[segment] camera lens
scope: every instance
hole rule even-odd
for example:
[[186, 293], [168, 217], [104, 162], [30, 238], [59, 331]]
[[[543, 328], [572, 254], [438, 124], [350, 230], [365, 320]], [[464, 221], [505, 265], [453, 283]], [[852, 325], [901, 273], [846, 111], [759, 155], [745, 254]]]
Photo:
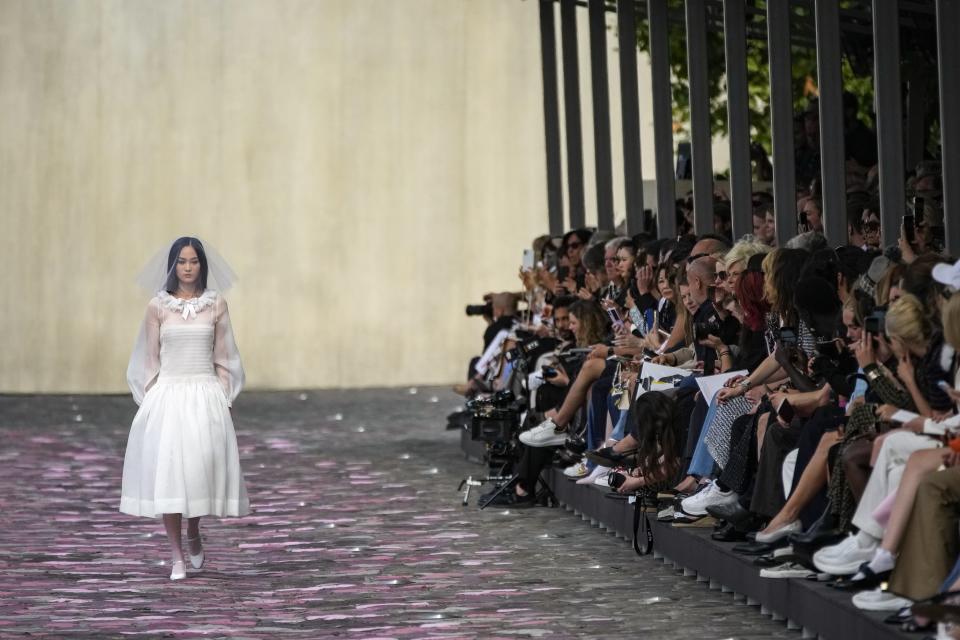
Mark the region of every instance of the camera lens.
[[624, 483], [627, 477], [623, 474], [615, 471], [609, 473], [607, 478], [609, 486], [614, 489], [619, 489]]

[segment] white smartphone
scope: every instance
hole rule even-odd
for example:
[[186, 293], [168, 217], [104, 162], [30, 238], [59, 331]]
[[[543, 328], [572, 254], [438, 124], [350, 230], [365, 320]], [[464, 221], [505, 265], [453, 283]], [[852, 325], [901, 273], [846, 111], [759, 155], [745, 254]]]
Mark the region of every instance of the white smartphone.
[[523, 249], [522, 268], [523, 270], [528, 271], [533, 270], [535, 262], [534, 253], [532, 249]]

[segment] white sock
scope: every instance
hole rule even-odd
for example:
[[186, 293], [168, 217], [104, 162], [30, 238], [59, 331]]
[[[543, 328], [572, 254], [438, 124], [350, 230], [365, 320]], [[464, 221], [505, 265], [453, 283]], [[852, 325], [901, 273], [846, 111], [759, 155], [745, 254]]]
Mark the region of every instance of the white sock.
[[876, 573], [892, 570], [894, 568], [896, 559], [894, 555], [889, 551], [880, 547], [875, 552], [874, 557], [869, 564], [869, 568]]
[[861, 529], [856, 535], [857, 544], [862, 549], [876, 548], [879, 543], [879, 539], [874, 537]]

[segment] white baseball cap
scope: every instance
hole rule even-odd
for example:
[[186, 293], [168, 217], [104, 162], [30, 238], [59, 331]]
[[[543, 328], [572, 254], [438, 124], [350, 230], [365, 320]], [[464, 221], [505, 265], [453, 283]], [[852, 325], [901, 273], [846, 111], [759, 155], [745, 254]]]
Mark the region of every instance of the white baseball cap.
[[960, 259], [956, 263], [952, 264], [946, 263], [942, 263], [935, 265], [932, 272], [932, 276], [935, 280], [956, 290], [960, 290]]

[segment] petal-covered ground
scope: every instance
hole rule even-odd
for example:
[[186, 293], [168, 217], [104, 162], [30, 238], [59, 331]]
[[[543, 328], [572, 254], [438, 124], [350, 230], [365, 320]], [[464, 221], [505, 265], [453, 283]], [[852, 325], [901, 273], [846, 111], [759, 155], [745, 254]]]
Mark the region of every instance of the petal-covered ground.
[[636, 558], [627, 544], [603, 533], [560, 509], [510, 510], [461, 506], [457, 486], [463, 476], [482, 469], [462, 460], [458, 433], [444, 431], [445, 415], [456, 406], [456, 397], [438, 389], [246, 393], [235, 404], [235, 421], [253, 514], [245, 518], [203, 521], [207, 566], [180, 582], [170, 582], [167, 544], [160, 521], [129, 517], [117, 512], [124, 446], [135, 407], [128, 396], [0, 396], [0, 637], [432, 638], [602, 637], [697, 638], [800, 637], [778, 624], [649, 558]]

